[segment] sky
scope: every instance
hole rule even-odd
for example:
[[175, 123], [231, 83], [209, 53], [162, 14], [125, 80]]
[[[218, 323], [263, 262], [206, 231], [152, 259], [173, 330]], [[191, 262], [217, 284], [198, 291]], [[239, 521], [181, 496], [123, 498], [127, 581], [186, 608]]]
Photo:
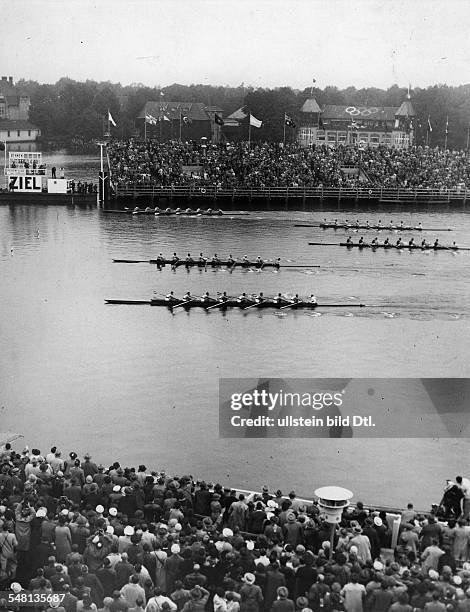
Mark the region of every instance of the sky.
[[173, 83], [265, 87], [289, 86], [299, 89], [311, 86], [314, 78], [317, 86], [323, 89], [326, 85], [386, 88], [395, 83], [401, 86], [423, 87], [439, 83], [457, 85], [470, 82], [470, 45], [467, 38], [470, 28], [470, 0], [72, 0], [0, 0], [0, 74], [52, 84], [64, 75], [80, 81], [87, 79], [163, 87]]

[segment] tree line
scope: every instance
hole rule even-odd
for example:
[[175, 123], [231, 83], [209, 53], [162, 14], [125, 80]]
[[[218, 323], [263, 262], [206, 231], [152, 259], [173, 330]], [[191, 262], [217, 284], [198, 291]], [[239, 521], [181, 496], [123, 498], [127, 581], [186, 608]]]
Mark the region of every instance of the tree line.
[[[242, 84], [236, 87], [195, 84], [187, 86], [175, 84], [162, 88], [133, 84], [126, 86], [109, 82], [98, 82], [90, 80], [80, 82], [67, 78], [62, 78], [54, 84], [41, 84], [35, 81], [22, 80], [17, 83], [18, 89], [31, 97], [30, 121], [41, 129], [44, 140], [65, 143], [86, 143], [102, 137], [107, 128], [108, 108], [118, 126], [110, 128], [113, 137], [128, 138], [136, 134], [135, 120], [147, 101], [161, 101], [199, 102], [219, 108], [224, 118], [241, 107], [264, 122], [261, 128], [252, 130], [252, 139], [266, 141], [281, 141], [283, 137], [285, 112], [298, 126], [301, 116], [300, 109], [307, 98], [314, 96], [320, 106], [327, 104], [362, 106], [398, 106], [407, 98], [407, 89], [393, 85], [386, 90], [373, 87], [358, 89], [352, 86], [342, 89], [332, 86], [322, 89], [315, 87], [297, 91], [290, 87], [270, 88], [255, 88]], [[411, 91], [411, 100], [417, 114], [416, 135], [418, 143], [425, 143], [428, 130], [428, 116], [432, 127], [429, 136], [431, 146], [444, 146], [448, 120], [448, 148], [465, 149], [468, 145], [468, 129], [470, 121], [470, 84], [457, 86], [437, 85]], [[295, 134], [291, 127], [286, 129], [287, 138], [293, 138]]]

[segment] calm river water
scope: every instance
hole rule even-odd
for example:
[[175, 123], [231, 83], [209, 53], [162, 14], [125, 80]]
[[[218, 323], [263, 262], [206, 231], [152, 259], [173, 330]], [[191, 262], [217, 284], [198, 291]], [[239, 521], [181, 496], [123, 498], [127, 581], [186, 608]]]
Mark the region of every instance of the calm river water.
[[[264, 484], [309, 497], [317, 486], [331, 483], [346, 486], [366, 502], [401, 506], [412, 499], [421, 509], [440, 499], [445, 479], [467, 471], [468, 443], [466, 439], [338, 440], [218, 439], [218, 382], [220, 377], [333, 377], [469, 377], [468, 349], [470, 338], [470, 252], [357, 252], [335, 247], [308, 247], [307, 241], [338, 242], [345, 233], [293, 227], [295, 222], [318, 221], [329, 213], [254, 213], [243, 218], [159, 218], [104, 214], [97, 210], [68, 207], [0, 206], [0, 345], [0, 429], [23, 432], [27, 445], [45, 448], [57, 442], [65, 451], [89, 452], [100, 461], [142, 464], [177, 474], [187, 473], [236, 486], [258, 489]], [[378, 306], [370, 309], [349, 308], [319, 312], [197, 311], [169, 313], [165, 308], [105, 306], [104, 298], [148, 299], [154, 291], [166, 294], [172, 288], [178, 296], [188, 289], [198, 296], [204, 291], [315, 293], [321, 299], [353, 304], [359, 301]], [[314, 263], [321, 267], [309, 270], [245, 271], [156, 270], [156, 266], [113, 264], [112, 258], [147, 258], [176, 250], [181, 255], [198, 252], [283, 258], [283, 262]], [[439, 234], [440, 241], [456, 240], [460, 244], [470, 244], [470, 214], [455, 212], [408, 212], [392, 217], [429, 227], [453, 227], [456, 231]], [[391, 217], [368, 212], [353, 215], [371, 221]], [[74, 168], [76, 178], [84, 177], [77, 160], [64, 159]]]

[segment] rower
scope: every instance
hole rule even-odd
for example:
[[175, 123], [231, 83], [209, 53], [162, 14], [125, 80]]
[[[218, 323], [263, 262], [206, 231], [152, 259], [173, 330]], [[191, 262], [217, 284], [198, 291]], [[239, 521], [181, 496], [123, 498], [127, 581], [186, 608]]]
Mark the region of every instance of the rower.
[[379, 218], [377, 225], [377, 227], [379, 227], [380, 229], [381, 225], [381, 221]]
[[190, 293], [190, 291], [187, 291], [185, 295], [183, 297], [183, 301], [189, 302], [187, 301], [192, 301], [193, 298], [192, 297]]
[[228, 297], [226, 291], [225, 291], [218, 297], [219, 302], [226, 303], [229, 299], [229, 295]]
[[175, 213], [177, 214], [181, 213], [181, 209], [182, 208], [178, 207], [175, 209]]
[[255, 264], [257, 267], [261, 267], [265, 264], [259, 255], [256, 260]]
[[206, 303], [213, 300], [212, 299], [208, 291], [206, 291], [202, 298], [202, 302]]
[[165, 212], [170, 214], [172, 211], [170, 207], [167, 207], [165, 210]]
[[423, 223], [419, 222], [417, 228], [418, 230], [422, 230], [422, 224]]
[[351, 245], [353, 245], [353, 241], [351, 236], [350, 235], [347, 239], [346, 244]]
[[279, 269], [281, 266], [281, 258], [277, 258], [274, 265], [275, 265], [275, 267]]
[[357, 228], [361, 227], [360, 226], [359, 220], [356, 220], [355, 227]]
[[436, 239], [433, 245], [434, 250], [435, 249], [439, 247], [440, 246], [438, 242], [438, 239]]
[[157, 205], [154, 209], [155, 214], [156, 213], [160, 213], [161, 211], [161, 210]]
[[416, 246], [414, 242], [414, 238], [413, 237], [409, 240], [408, 245], [410, 247], [414, 247]]
[[242, 264], [246, 266], [250, 265], [250, 261], [248, 259], [246, 255], [244, 255], [242, 259]]
[[401, 236], [397, 241], [395, 246], [398, 248], [402, 246], [403, 246]]
[[370, 228], [370, 225], [368, 220], [366, 220], [366, 228]]
[[244, 292], [237, 298], [237, 302], [243, 304], [247, 302], [248, 300], [248, 296], [247, 298], [246, 292]]
[[187, 214], [192, 214], [192, 212], [193, 212], [191, 208], [188, 207], [184, 212]]
[[371, 242], [371, 246], [378, 246], [378, 239], [376, 236]]
[[165, 300], [169, 302], [173, 301], [177, 301], [177, 299], [174, 295], [174, 293], [173, 291], [169, 291], [171, 292], [165, 296]]
[[427, 246], [426, 240], [424, 237], [421, 243], [421, 248], [427, 248], [428, 244]]
[[205, 265], [207, 261], [207, 257], [206, 259], [201, 251], [198, 262], [201, 265]]
[[185, 260], [186, 265], [187, 264], [191, 264], [195, 262], [194, 261], [189, 252]]
[[179, 262], [179, 258], [176, 253], [175, 251], [173, 254], [172, 260], [172, 265], [174, 266]]
[[206, 211], [207, 216], [208, 215], [212, 215], [213, 211], [212, 208], [209, 207]]
[[403, 229], [404, 225], [403, 219], [401, 222], [400, 220], [400, 229]]
[[338, 221], [336, 218], [334, 221], [334, 226], [337, 227], [338, 225]]
[[281, 303], [286, 301], [284, 297], [283, 297], [281, 293], [278, 293], [278, 295], [274, 297], [273, 302], [277, 305], [279, 305]]
[[203, 212], [201, 208], [199, 208], [196, 210], [196, 214], [202, 214], [202, 212]]
[[255, 296], [255, 302], [259, 304], [260, 304], [265, 301], [266, 297], [265, 299], [263, 292], [260, 292], [258, 296]]
[[165, 259], [162, 253], [159, 253], [159, 254], [156, 260], [158, 268], [164, 265], [165, 265]]
[[229, 266], [233, 266], [235, 263], [235, 261], [231, 254], [230, 254], [227, 260], [228, 267]]
[[311, 304], [317, 305], [315, 304], [317, 304], [317, 300], [315, 295], [313, 294], [311, 294], [309, 298], [310, 305]]
[[386, 247], [390, 246], [390, 243], [389, 238], [386, 238], [384, 241], [384, 247]]
[[294, 304], [298, 304], [302, 302], [298, 294], [295, 294], [294, 298], [292, 298], [292, 303]]
[[216, 253], [214, 255], [211, 260], [211, 263], [214, 265], [219, 265], [221, 263], [219, 258]]
[[361, 236], [358, 242], [359, 245], [363, 245], [364, 243], [364, 238]]
[[391, 220], [389, 224], [389, 228], [392, 229], [394, 229], [393, 220]]

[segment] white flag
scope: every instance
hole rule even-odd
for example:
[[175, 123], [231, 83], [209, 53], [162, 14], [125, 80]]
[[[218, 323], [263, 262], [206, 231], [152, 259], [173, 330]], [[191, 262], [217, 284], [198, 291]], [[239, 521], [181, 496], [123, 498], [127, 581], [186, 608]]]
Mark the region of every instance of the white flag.
[[116, 124], [109, 110], [108, 111], [108, 120], [115, 128], [116, 126]]
[[259, 128], [262, 126], [262, 121], [257, 119], [252, 115], [250, 113], [250, 125], [254, 127]]

